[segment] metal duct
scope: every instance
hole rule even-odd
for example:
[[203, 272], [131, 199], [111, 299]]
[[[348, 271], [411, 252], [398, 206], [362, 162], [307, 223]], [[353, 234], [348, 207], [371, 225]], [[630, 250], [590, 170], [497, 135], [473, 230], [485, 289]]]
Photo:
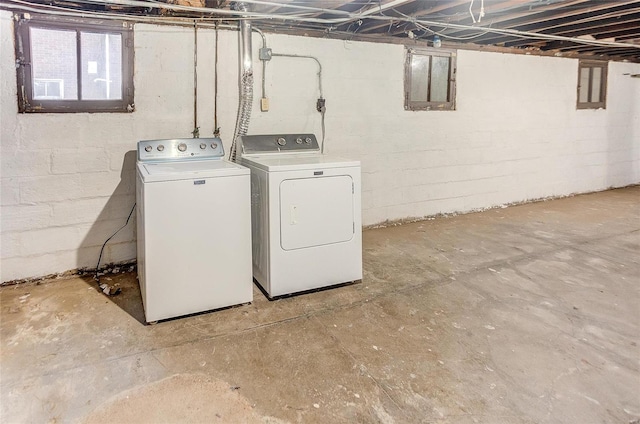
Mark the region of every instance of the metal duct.
[[[252, 72], [252, 38], [251, 23], [249, 19], [242, 19], [239, 24], [240, 28], [240, 56], [242, 73]], [[242, 7], [241, 11], [245, 12], [249, 11], [244, 3], [239, 3], [238, 7]]]
[[[239, 93], [239, 104], [235, 130], [230, 151], [230, 160], [235, 162], [236, 158], [236, 153], [237, 139], [241, 136], [246, 135], [249, 126], [253, 97], [252, 46], [251, 38], [252, 34], [250, 19], [240, 19], [240, 30], [239, 40], [240, 46], [240, 70]], [[243, 2], [238, 2], [233, 5], [234, 10], [243, 12], [245, 13], [249, 11], [247, 5]]]

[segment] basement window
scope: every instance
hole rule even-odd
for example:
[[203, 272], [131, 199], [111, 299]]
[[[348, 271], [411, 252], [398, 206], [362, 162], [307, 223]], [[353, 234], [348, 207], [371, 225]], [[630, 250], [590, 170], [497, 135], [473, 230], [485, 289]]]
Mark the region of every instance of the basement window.
[[455, 97], [456, 55], [455, 51], [441, 49], [425, 50], [421, 49], [407, 48], [406, 53], [404, 86], [405, 110], [455, 110]]
[[130, 112], [134, 111], [133, 92], [133, 32], [131, 24], [125, 22], [25, 14], [16, 16], [16, 59], [18, 91], [18, 105], [20, 113], [47, 112]]
[[579, 60], [579, 68], [577, 92], [577, 109], [591, 109], [606, 108], [607, 69], [608, 62], [584, 60]]

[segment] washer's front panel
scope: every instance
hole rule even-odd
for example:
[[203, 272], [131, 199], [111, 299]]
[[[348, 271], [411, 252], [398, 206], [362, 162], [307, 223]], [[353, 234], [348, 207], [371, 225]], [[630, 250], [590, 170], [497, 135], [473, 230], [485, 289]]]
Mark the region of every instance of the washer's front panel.
[[283, 181], [280, 185], [280, 244], [283, 250], [292, 250], [343, 242], [350, 240], [354, 234], [354, 210], [353, 199], [354, 183], [352, 178], [346, 175], [328, 177], [291, 179]]
[[250, 213], [250, 183], [249, 175], [228, 177], [146, 183], [144, 189], [144, 277], [145, 314], [147, 321], [155, 321], [252, 301]]
[[200, 160], [205, 159], [212, 159], [224, 157], [224, 153], [222, 141], [218, 138], [194, 138], [190, 139], [171, 139], [145, 140], [138, 142], [138, 161], [143, 162], [164, 162], [171, 161], [196, 159]]

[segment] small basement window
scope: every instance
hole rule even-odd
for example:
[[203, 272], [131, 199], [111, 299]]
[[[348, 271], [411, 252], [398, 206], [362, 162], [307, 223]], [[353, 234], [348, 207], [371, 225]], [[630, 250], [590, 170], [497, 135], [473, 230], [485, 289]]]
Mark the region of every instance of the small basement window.
[[577, 109], [591, 109], [606, 108], [607, 69], [608, 62], [584, 60], [579, 60], [579, 70], [577, 92]]
[[131, 24], [125, 22], [32, 15], [26, 13], [16, 17], [16, 56], [19, 112], [132, 112], [134, 107], [133, 96], [133, 32]]
[[405, 110], [455, 110], [455, 97], [456, 55], [455, 51], [440, 49], [427, 50], [407, 48], [405, 66]]

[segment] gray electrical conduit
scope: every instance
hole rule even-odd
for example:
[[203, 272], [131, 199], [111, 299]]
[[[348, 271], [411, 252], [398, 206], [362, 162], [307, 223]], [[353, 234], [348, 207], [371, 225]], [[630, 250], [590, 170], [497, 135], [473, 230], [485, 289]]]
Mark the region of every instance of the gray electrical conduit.
[[317, 62], [318, 68], [318, 80], [319, 84], [320, 98], [323, 98], [322, 81], [322, 66], [320, 62], [316, 57], [307, 55], [289, 54], [276, 53], [272, 53], [272, 57], [281, 57], [300, 58], [311, 59]]
[[[273, 54], [271, 56], [298, 58], [314, 59], [318, 66], [318, 80], [320, 96], [320, 99], [323, 99], [322, 78], [322, 65], [318, 58], [308, 55], [286, 54], [271, 53]], [[325, 135], [325, 107], [323, 106], [321, 110], [321, 122], [322, 134], [321, 153], [324, 153]], [[262, 98], [266, 98], [266, 60], [261, 60], [262, 64]], [[263, 48], [267, 48], [266, 35], [259, 29], [252, 26], [252, 30], [260, 35], [262, 39], [262, 44]]]
[[[315, 60], [318, 65], [318, 76], [320, 97], [323, 98], [322, 79], [322, 66], [320, 62], [316, 57], [307, 55], [287, 54], [272, 53], [272, 56], [306, 58]], [[262, 76], [262, 98], [266, 97], [266, 86], [265, 82], [266, 70], [266, 61], [262, 60], [263, 69]], [[262, 44], [263, 48], [267, 48], [266, 38], [263, 32], [259, 28], [252, 27], [252, 31], [258, 33], [261, 37], [263, 42]]]
[[[318, 67], [318, 80], [320, 96], [320, 99], [324, 99], [323, 95], [322, 82], [322, 66], [320, 62], [316, 57], [308, 55], [288, 54], [276, 53], [272, 53], [272, 57], [284, 57], [295, 58], [312, 59], [317, 63]], [[325, 141], [325, 109], [324, 104], [320, 110], [321, 116], [322, 139], [321, 146], [321, 153], [324, 153]]]

